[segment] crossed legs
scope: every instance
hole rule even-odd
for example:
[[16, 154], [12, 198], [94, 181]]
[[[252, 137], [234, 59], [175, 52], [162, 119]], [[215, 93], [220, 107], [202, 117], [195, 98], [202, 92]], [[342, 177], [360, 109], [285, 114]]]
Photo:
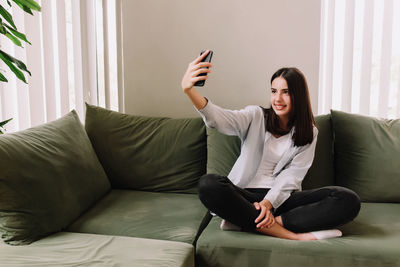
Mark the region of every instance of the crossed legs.
[[213, 174], [207, 174], [202, 177], [199, 182], [199, 197], [203, 204], [211, 211], [215, 213], [222, 218], [242, 228], [247, 231], [256, 231], [260, 233], [281, 238], [297, 240], [309, 240], [316, 239], [314, 235], [309, 232], [314, 231], [334, 228], [353, 220], [357, 215], [360, 208], [360, 201], [357, 195], [352, 191], [343, 187], [331, 186], [316, 189], [297, 192], [293, 192], [290, 198], [283, 203], [279, 208], [274, 211], [276, 222], [269, 228], [265, 228], [257, 229], [254, 221], [259, 216], [259, 212], [252, 203], [261, 201], [269, 190], [267, 189], [242, 189], [236, 186], [226, 177]]

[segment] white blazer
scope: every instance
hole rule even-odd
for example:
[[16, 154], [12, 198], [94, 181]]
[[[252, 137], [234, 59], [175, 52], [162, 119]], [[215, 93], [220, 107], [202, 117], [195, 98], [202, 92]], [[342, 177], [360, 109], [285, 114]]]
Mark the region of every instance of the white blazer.
[[[207, 105], [202, 109], [198, 111], [202, 117], [207, 127], [216, 129], [220, 132], [227, 135], [237, 135], [241, 140], [241, 152], [237, 160], [229, 173], [228, 178], [236, 185], [241, 188], [245, 188], [255, 176], [262, 159], [265, 141], [271, 136], [270, 132], [265, 131], [265, 122], [264, 113], [261, 107], [252, 105], [240, 110], [232, 110], [224, 109], [214, 104], [209, 99]], [[301, 191], [301, 183], [305, 176], [313, 161], [318, 132], [318, 130], [314, 125], [313, 132], [313, 139], [312, 143], [299, 147], [295, 147], [292, 138], [290, 147], [284, 154], [276, 166], [273, 172], [273, 176], [274, 180], [273, 185], [264, 198], [269, 200], [274, 208], [276, 209], [288, 199], [293, 191]], [[291, 131], [292, 136], [294, 132], [294, 126]]]

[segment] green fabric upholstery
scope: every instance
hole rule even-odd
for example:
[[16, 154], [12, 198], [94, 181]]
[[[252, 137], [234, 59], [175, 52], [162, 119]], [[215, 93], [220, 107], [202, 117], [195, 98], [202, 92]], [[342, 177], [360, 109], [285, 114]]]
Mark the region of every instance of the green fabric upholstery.
[[[333, 151], [333, 141], [331, 125], [331, 118], [329, 113], [328, 115], [315, 116], [316, 125], [319, 131], [314, 161], [310, 169], [303, 182], [303, 189], [311, 189], [334, 184]], [[207, 165], [207, 173], [214, 173], [226, 176], [228, 175], [236, 160], [240, 154], [241, 146], [241, 142], [239, 138], [235, 136], [229, 136], [219, 133], [216, 129], [207, 128], [207, 152], [208, 156]]]
[[214, 129], [206, 127], [207, 137], [207, 173], [212, 173], [227, 176], [232, 168], [237, 159], [240, 154], [241, 148], [241, 142], [239, 137], [235, 136], [229, 136], [221, 133]]
[[318, 128], [318, 133], [317, 142], [316, 146], [314, 159], [313, 163], [303, 181], [302, 186], [304, 190], [317, 188], [332, 185], [334, 185], [334, 163], [333, 142], [333, 138], [331, 122], [331, 118], [330, 113], [326, 115], [321, 115], [315, 116], [316, 127]]
[[335, 166], [336, 184], [347, 187], [355, 191], [360, 197], [362, 201], [373, 202], [400, 202], [400, 170], [399, 166], [400, 152], [400, 120], [387, 120], [352, 114], [331, 110], [335, 142]]
[[90, 210], [70, 226], [67, 230], [73, 232], [89, 233], [122, 236], [127, 236], [175, 241], [179, 241], [191, 244], [195, 242], [198, 233], [204, 226], [203, 220], [209, 219], [206, 209], [195, 194], [158, 193], [128, 190], [112, 190], [107, 196], [100, 201]]
[[207, 159], [205, 126], [200, 118], [178, 119], [149, 117], [128, 115], [93, 106], [87, 105], [85, 128], [96, 152], [111, 182], [113, 188], [165, 192], [180, 192], [193, 193], [197, 192], [198, 179], [206, 172], [205, 168]]
[[99, 162], [86, 133], [75, 111], [74, 111], [55, 121], [19, 132], [0, 136], [0, 230], [1, 238], [6, 242], [13, 245], [28, 244], [48, 234], [59, 231], [64, 228], [90, 207], [100, 198], [110, 190], [110, 185], [104, 171]]
[[53, 267], [57, 266], [64, 267], [78, 266], [93, 267], [108, 267], [112, 266], [127, 267], [157, 267], [161, 266], [176, 267], [194, 267], [194, 249], [192, 245], [178, 242], [127, 237], [119, 237], [100, 235], [76, 233], [61, 232], [42, 239], [28, 246], [20, 246], [18, 247], [6, 245], [0, 241], [0, 266], [18, 266]]
[[341, 266], [377, 267], [382, 266], [400, 266], [400, 248], [399, 244], [400, 236], [400, 205], [385, 203], [363, 203], [359, 216], [352, 222], [340, 228], [343, 233], [343, 237], [316, 241], [297, 241], [281, 239], [255, 233], [226, 231], [219, 230], [220, 218], [214, 217], [201, 235], [196, 246], [196, 266], [224, 266], [228, 267], [235, 266], [245, 267], [249, 266], [267, 266], [271, 267], [292, 266], [334, 267]]

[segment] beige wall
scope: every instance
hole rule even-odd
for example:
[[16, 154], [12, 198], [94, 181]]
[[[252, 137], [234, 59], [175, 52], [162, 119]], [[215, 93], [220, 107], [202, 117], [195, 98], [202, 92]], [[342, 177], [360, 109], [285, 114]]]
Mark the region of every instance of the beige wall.
[[238, 109], [250, 104], [269, 106], [269, 78], [281, 66], [296, 66], [304, 72], [308, 80], [314, 114], [317, 112], [317, 94], [319, 63], [320, 11], [320, 0], [250, 0], [123, 0], [123, 48], [124, 58], [125, 112], [132, 114], [154, 116], [185, 117], [198, 116], [190, 102], [180, 89], [180, 82], [189, 62], [193, 60], [203, 48], [214, 50], [213, 62], [214, 66], [205, 87], [198, 89], [201, 93], [220, 106], [233, 109]]

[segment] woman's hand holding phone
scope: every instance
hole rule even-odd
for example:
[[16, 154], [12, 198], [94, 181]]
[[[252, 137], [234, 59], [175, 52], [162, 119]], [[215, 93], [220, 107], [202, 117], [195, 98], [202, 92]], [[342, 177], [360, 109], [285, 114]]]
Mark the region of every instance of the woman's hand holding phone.
[[[211, 52], [213, 51], [207, 50], [204, 53], [199, 56], [193, 61], [190, 63], [183, 77], [181, 84], [182, 90], [186, 93], [193, 88], [197, 82], [202, 81], [204, 81], [208, 79], [208, 75], [211, 71], [210, 69], [213, 65], [209, 62], [203, 62]], [[211, 57], [209, 57], [208, 56], [209, 60], [211, 60]]]

